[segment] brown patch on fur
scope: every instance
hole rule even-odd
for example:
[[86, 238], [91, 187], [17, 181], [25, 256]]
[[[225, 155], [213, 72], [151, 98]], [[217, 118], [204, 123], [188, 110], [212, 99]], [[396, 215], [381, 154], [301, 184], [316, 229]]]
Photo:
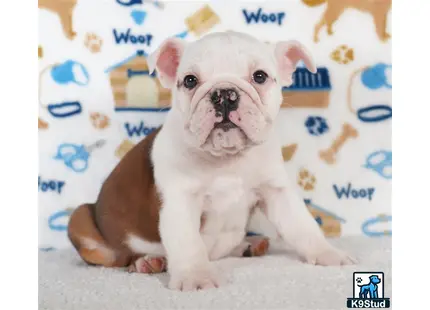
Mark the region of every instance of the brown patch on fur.
[[269, 238], [259, 235], [256, 235], [252, 236], [247, 236], [245, 237], [245, 241], [249, 243], [249, 245], [245, 250], [242, 255], [244, 257], [251, 257], [262, 256], [266, 254], [269, 248], [270, 244]]
[[[150, 156], [154, 140], [160, 129], [150, 134], [126, 154], [105, 181], [95, 204], [85, 204], [77, 208], [71, 216], [68, 228], [68, 237], [84, 261], [91, 264], [122, 267], [128, 265], [136, 254], [131, 251], [125, 243], [129, 233], [150, 242], [161, 242], [158, 227], [161, 202], [154, 183], [153, 166]], [[94, 243], [101, 247], [91, 248], [85, 240], [89, 240]], [[112, 251], [114, 262], [108, 254]]]
[[267, 238], [263, 238], [253, 249], [253, 256], [262, 256], [266, 254], [268, 250], [269, 246], [269, 239]]
[[105, 254], [99, 249], [89, 250], [91, 249], [86, 248], [82, 248], [79, 252], [80, 255], [88, 264], [93, 265], [102, 265], [106, 266], [109, 265]]

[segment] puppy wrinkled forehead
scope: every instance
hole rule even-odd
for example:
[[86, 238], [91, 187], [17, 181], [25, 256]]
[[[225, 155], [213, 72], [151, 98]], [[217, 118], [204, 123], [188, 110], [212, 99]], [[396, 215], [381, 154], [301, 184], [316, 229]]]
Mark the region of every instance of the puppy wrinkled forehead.
[[273, 65], [273, 51], [269, 45], [260, 41], [253, 37], [245, 34], [230, 31], [228, 32], [210, 34], [197, 41], [188, 44], [184, 52], [179, 69], [179, 71], [189, 71], [197, 67], [202, 71], [211, 74], [218, 72], [244, 73], [248, 73], [251, 67], [263, 66], [270, 70]]

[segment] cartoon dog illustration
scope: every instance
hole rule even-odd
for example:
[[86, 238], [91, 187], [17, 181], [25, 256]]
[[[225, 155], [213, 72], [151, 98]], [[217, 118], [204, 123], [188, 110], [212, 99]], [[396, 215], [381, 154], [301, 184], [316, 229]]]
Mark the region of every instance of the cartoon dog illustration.
[[52, 12], [57, 13], [60, 19], [65, 36], [69, 39], [73, 39], [77, 33], [73, 31], [72, 12], [75, 7], [77, 3], [77, 0], [38, 0], [38, 8], [46, 9]]
[[378, 285], [381, 281], [381, 280], [377, 275], [373, 275], [369, 277], [369, 283], [365, 285], [358, 285], [360, 288], [359, 298], [369, 298], [373, 299], [378, 298]]
[[312, 7], [320, 5], [327, 2], [327, 7], [320, 21], [316, 24], [314, 32], [314, 40], [317, 44], [319, 40], [319, 32], [324, 25], [327, 25], [327, 31], [329, 35], [333, 34], [332, 26], [338, 19], [343, 12], [348, 8], [354, 8], [361, 11], [370, 13], [373, 17], [376, 29], [376, 32], [380, 40], [385, 42], [392, 36], [386, 32], [387, 18], [388, 13], [392, 5], [392, 0], [301, 0], [307, 5]]

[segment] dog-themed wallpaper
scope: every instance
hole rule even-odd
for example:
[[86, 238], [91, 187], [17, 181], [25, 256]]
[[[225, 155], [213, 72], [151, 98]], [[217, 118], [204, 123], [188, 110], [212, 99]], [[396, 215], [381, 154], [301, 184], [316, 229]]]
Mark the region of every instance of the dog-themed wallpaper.
[[[391, 172], [392, 162], [391, 139], [391, 0], [331, 0], [221, 1], [95, 0], [39, 0], [39, 43], [38, 48], [39, 76], [38, 120], [39, 142], [39, 248], [48, 250], [70, 246], [66, 236], [68, 218], [71, 211], [81, 203], [95, 201], [103, 181], [127, 151], [162, 123], [170, 107], [170, 92], [161, 86], [155, 73], [149, 73], [146, 58], [166, 37], [175, 36], [188, 40], [195, 40], [211, 32], [233, 30], [248, 33], [266, 42], [293, 39], [299, 40], [311, 51], [318, 68], [316, 75], [299, 66], [294, 75], [294, 83], [283, 91], [284, 100], [276, 126], [283, 145], [282, 151], [286, 170], [301, 192], [310, 212], [327, 236], [360, 235], [375, 237], [391, 234]], [[269, 226], [257, 217], [250, 226], [256, 231], [270, 234]], [[263, 157], [260, 166], [249, 169], [265, 169]]]

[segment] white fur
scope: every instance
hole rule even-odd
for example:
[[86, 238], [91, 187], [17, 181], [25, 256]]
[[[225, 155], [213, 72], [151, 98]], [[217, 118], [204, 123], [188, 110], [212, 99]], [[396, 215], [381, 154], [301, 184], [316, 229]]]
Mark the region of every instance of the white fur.
[[127, 245], [134, 253], [141, 254], [163, 255], [165, 255], [165, 251], [163, 245], [157, 242], [150, 242], [131, 234], [128, 235], [128, 240], [126, 241]]
[[106, 264], [114, 263], [115, 259], [115, 252], [96, 241], [90, 238], [84, 237], [80, 237], [83, 247], [89, 250], [100, 250], [103, 254], [103, 256], [106, 260]]
[[[210, 106], [204, 98], [204, 92], [197, 90], [194, 97], [185, 90], [173, 88], [173, 103], [165, 123], [155, 140], [152, 153], [156, 183], [161, 195], [163, 204], [160, 214], [160, 233], [167, 255], [169, 272], [171, 276], [169, 288], [186, 290], [215, 287], [221, 283], [210, 261], [227, 255], [243, 242], [250, 208], [259, 202], [264, 206], [266, 214], [286, 243], [293, 248], [308, 262], [326, 265], [339, 265], [353, 262], [348, 256], [332, 247], [326, 240], [317, 224], [307, 210], [293, 183], [288, 180], [283, 164], [280, 144], [272, 128], [272, 123], [278, 112], [282, 100], [280, 79], [277, 71], [281, 67], [272, 48], [246, 35], [229, 32], [220, 34], [213, 34], [188, 46], [184, 42], [181, 48], [182, 57], [176, 75], [179, 80], [190, 70], [197, 70], [201, 73], [206, 93], [222, 80], [237, 85], [245, 92], [243, 106], [256, 106], [257, 110], [248, 110], [249, 118], [247, 138], [250, 143], [246, 148], [239, 147], [231, 156], [231, 148], [211, 150], [211, 145], [202, 148], [198, 118], [195, 123], [195, 132], [186, 125], [193, 113], [201, 113], [200, 124], [204, 117], [212, 113]], [[249, 69], [255, 70], [262, 66], [276, 82], [265, 88], [254, 84], [249, 79]], [[203, 213], [207, 219], [201, 232], [200, 220]], [[199, 105], [208, 107], [202, 112], [196, 112]], [[228, 131], [224, 137], [232, 137]]]

